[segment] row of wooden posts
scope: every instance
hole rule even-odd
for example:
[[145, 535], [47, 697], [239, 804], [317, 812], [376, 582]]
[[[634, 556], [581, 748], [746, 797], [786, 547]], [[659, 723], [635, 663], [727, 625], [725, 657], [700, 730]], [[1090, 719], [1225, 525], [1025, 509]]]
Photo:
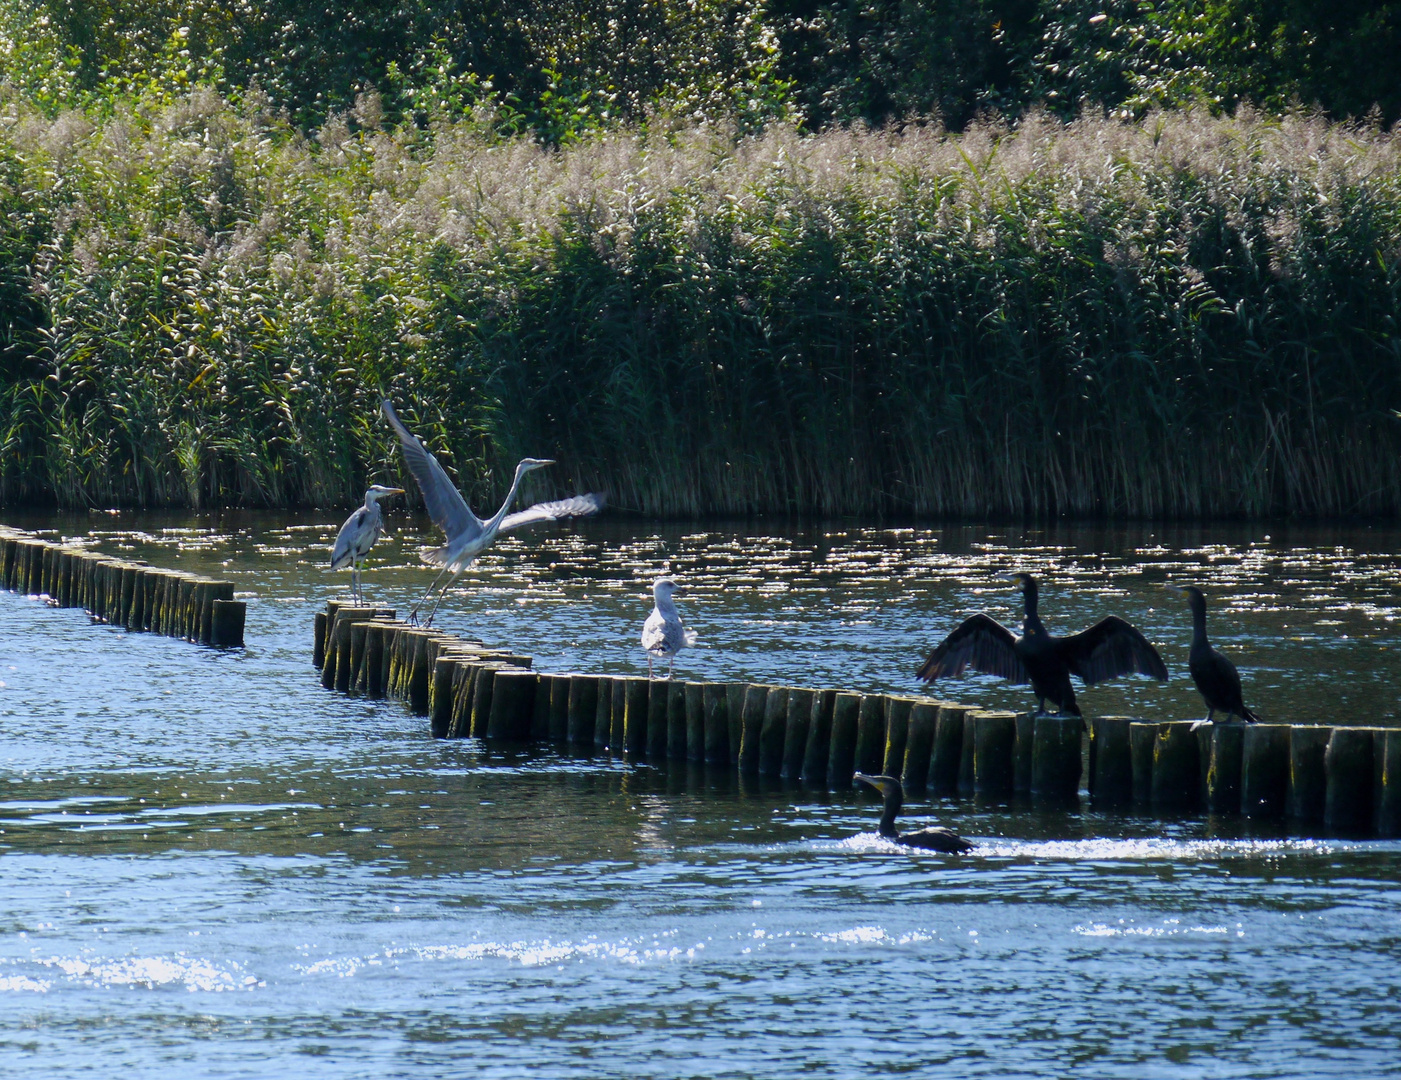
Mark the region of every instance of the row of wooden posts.
[[59, 545], [8, 528], [0, 528], [0, 580], [6, 590], [48, 598], [55, 606], [84, 608], [94, 619], [131, 630], [149, 631], [213, 646], [239, 647], [243, 645], [247, 602], [234, 599], [234, 584], [183, 572], [156, 568], [143, 563], [112, 558], [101, 553]]
[[530, 658], [394, 620], [394, 611], [331, 604], [315, 618], [314, 662], [327, 689], [404, 699], [415, 712], [428, 716], [434, 737], [544, 741], [647, 758], [689, 760], [823, 788], [847, 787], [855, 771], [898, 776], [908, 791], [1001, 797], [1023, 793], [1048, 803], [1076, 800], [1083, 786], [1096, 804], [1138, 805], [1150, 809], [1292, 819], [1302, 827], [1401, 836], [1401, 729], [1260, 724], [1193, 727], [1190, 721], [1144, 722], [1122, 717], [1080, 718], [1037, 717], [915, 697], [739, 683], [706, 683], [532, 671]]

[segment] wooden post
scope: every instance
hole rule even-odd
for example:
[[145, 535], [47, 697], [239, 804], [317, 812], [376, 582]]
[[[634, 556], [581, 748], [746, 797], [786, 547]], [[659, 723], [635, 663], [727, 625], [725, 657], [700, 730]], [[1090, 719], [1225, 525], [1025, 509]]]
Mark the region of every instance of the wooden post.
[[[458, 661], [450, 656], [438, 656], [434, 662], [429, 705], [430, 733], [433, 738], [447, 738], [452, 717], [453, 693], [453, 680], [458, 667]], [[356, 632], [352, 627], [352, 640]]]
[[1130, 737], [1130, 720], [1125, 717], [1097, 717], [1090, 721], [1090, 763], [1088, 780], [1089, 792], [1093, 801], [1108, 805], [1129, 803], [1133, 796], [1133, 773]]
[[703, 692], [704, 732], [704, 760], [710, 765], [723, 766], [731, 764], [729, 736], [730, 727], [729, 714], [729, 685], [719, 683], [705, 683]]
[[313, 665], [318, 671], [324, 666], [327, 624], [327, 616], [325, 612], [317, 612], [314, 617]]
[[609, 746], [613, 754], [621, 757], [628, 748], [626, 736], [626, 724], [629, 677], [619, 677], [612, 680], [613, 697]]
[[927, 789], [935, 733], [939, 714], [939, 706], [936, 702], [918, 701], [911, 706], [908, 722], [908, 731], [904, 760], [900, 777], [906, 792], [921, 792]]
[[898, 779], [904, 764], [905, 751], [908, 738], [908, 726], [910, 713], [914, 703], [912, 699], [904, 696], [887, 696], [886, 701], [886, 735], [881, 767], [882, 774], [891, 776]]
[[567, 741], [575, 746], [590, 745], [594, 742], [594, 730], [598, 711], [599, 693], [599, 679], [595, 676], [577, 674], [570, 677], [567, 710]]
[[1207, 809], [1215, 814], [1240, 812], [1245, 724], [1223, 723], [1210, 725], [1211, 734], [1209, 763], [1206, 790]]
[[1067, 801], [1078, 799], [1082, 770], [1082, 735], [1085, 725], [1081, 717], [1038, 716], [1034, 720], [1032, 773], [1030, 792], [1038, 798]]
[[211, 646], [242, 648], [245, 644], [244, 640], [246, 624], [246, 602], [241, 600], [227, 599], [215, 599], [212, 605], [210, 641]]
[[1373, 759], [1374, 763], [1374, 786], [1373, 790], [1374, 828], [1379, 837], [1393, 837], [1401, 835], [1401, 729], [1377, 729], [1374, 733]]
[[1156, 806], [1183, 809], [1197, 809], [1201, 804], [1200, 781], [1200, 744], [1189, 720], [1159, 723], [1154, 746], [1152, 773], [1152, 803]]
[[1019, 793], [1029, 793], [1032, 788], [1032, 772], [1035, 744], [1035, 735], [1036, 715], [1029, 713], [1019, 713], [1016, 720], [1016, 734], [1014, 748], [1013, 779], [1013, 791]]
[[969, 708], [964, 713], [964, 724], [961, 745], [958, 786], [960, 793], [973, 793], [975, 785], [975, 772], [974, 768], [975, 754], [976, 715], [980, 710]]
[[759, 775], [766, 777], [778, 777], [781, 772], [786, 731], [788, 687], [770, 687], [765, 702], [759, 749]]
[[364, 677], [364, 672], [368, 631], [371, 624], [369, 620], [355, 621], [350, 628], [350, 670], [349, 691], [354, 692], [359, 690]]
[[572, 678], [570, 674], [550, 676], [549, 727], [549, 740], [558, 744], [568, 740], [569, 692]]
[[972, 714], [974, 721], [973, 771], [975, 792], [986, 795], [1003, 796], [1011, 793], [1013, 781], [1013, 757], [1016, 733], [1016, 714], [1008, 712], [977, 711]]
[[704, 685], [698, 682], [688, 681], [685, 685], [686, 759], [693, 761], [700, 762], [705, 760], [705, 722]]
[[769, 686], [752, 684], [747, 686], [742, 709], [742, 731], [739, 758], [739, 770], [742, 775], [756, 775], [760, 768], [760, 749], [762, 742], [762, 733]]
[[851, 786], [853, 774], [856, 769], [856, 759], [861, 695], [853, 693], [837, 693], [834, 699], [829, 754], [826, 772], [828, 786], [833, 789], [844, 789]]
[[1325, 749], [1326, 790], [1325, 795], [1325, 824], [1329, 829], [1352, 831], [1370, 829], [1373, 816], [1372, 798], [1374, 782], [1373, 751], [1373, 729], [1356, 727], [1335, 727]]
[[495, 681], [501, 669], [496, 662], [487, 662], [480, 665], [473, 681], [473, 693], [469, 733], [472, 737], [484, 738], [487, 731], [494, 698]]
[[789, 688], [784, 725], [784, 737], [780, 774], [784, 779], [794, 782], [800, 781], [809, 737], [815, 690], [802, 688]]
[[737, 765], [743, 736], [743, 717], [744, 703], [748, 685], [744, 683], [726, 683], [726, 708], [729, 726], [728, 741], [729, 763]]
[[877, 694], [863, 694], [859, 708], [856, 751], [856, 770], [869, 775], [880, 773], [884, 766], [886, 739], [885, 723], [886, 719], [885, 696]]
[[1325, 814], [1327, 779], [1325, 764], [1326, 749], [1332, 732], [1332, 728], [1321, 726], [1290, 726], [1290, 770], [1289, 813], [1291, 817], [1310, 822], [1322, 821]]
[[1131, 721], [1129, 725], [1132, 780], [1132, 798], [1136, 804], [1151, 805], [1152, 797], [1153, 760], [1157, 736], [1157, 723], [1151, 723]]
[[949, 795], [957, 792], [962, 761], [965, 707], [953, 704], [945, 704], [939, 706], [929, 766], [929, 786], [935, 794]]
[[833, 690], [816, 690], [814, 694], [809, 720], [807, 740], [800, 779], [805, 785], [816, 788], [826, 787], [827, 783], [832, 744], [832, 725], [837, 692]]
[[639, 756], [647, 753], [650, 719], [650, 680], [639, 677], [629, 677], [625, 682], [624, 736], [623, 745], [628, 754]]
[[486, 726], [485, 737], [496, 740], [524, 741], [529, 739], [533, 714], [533, 702], [541, 681], [540, 676], [528, 670], [502, 669], [494, 674], [490, 707]]
[[602, 751], [608, 748], [612, 726], [613, 679], [609, 677], [598, 677], [597, 699], [593, 729], [593, 741], [595, 749]]
[[666, 757], [675, 760], [682, 760], [686, 759], [687, 741], [686, 692], [684, 680], [669, 680], [667, 702], [667, 730]]
[[1287, 725], [1269, 724], [1255, 724], [1246, 728], [1242, 742], [1241, 811], [1249, 817], [1258, 818], [1283, 816], [1287, 808], [1289, 784], [1289, 729]]
[[479, 660], [457, 663], [453, 675], [451, 705], [446, 737], [450, 739], [467, 738], [471, 736], [471, 715], [472, 705], [475, 695], [475, 683], [483, 662]]
[[407, 700], [410, 710], [417, 715], [426, 715], [428, 711], [428, 701], [429, 683], [432, 667], [430, 648], [433, 642], [431, 633], [420, 633], [413, 640], [413, 649], [407, 689]]
[[647, 731], [645, 753], [650, 759], [661, 760], [666, 756], [668, 737], [667, 712], [669, 695], [669, 686], [667, 680], [649, 680], [647, 688], [648, 692]]

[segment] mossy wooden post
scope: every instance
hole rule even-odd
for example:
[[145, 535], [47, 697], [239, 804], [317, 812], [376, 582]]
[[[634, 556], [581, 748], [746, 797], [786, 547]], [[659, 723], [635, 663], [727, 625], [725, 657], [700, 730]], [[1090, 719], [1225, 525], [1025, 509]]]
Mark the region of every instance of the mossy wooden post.
[[916, 701], [910, 709], [905, 754], [900, 777], [906, 792], [924, 792], [927, 788], [935, 732], [938, 722], [939, 706], [936, 702]]
[[[139, 632], [145, 629], [146, 581], [149, 574], [145, 567], [134, 567], [131, 600], [126, 615], [126, 626], [129, 631]], [[206, 635], [204, 643], [209, 643]]]
[[458, 663], [455, 667], [452, 675], [451, 698], [446, 736], [450, 739], [467, 738], [471, 733], [471, 709], [475, 688], [475, 679], [481, 666], [481, 660], [474, 659]]
[[1177, 809], [1197, 809], [1201, 804], [1201, 760], [1200, 743], [1190, 721], [1171, 721], [1158, 724], [1154, 746], [1152, 776], [1152, 802], [1154, 806]]
[[704, 735], [703, 758], [706, 763], [713, 766], [725, 766], [731, 763], [730, 750], [729, 685], [720, 683], [705, 683], [703, 691], [703, 717]]
[[324, 689], [334, 690], [336, 683], [336, 670], [338, 651], [337, 635], [340, 625], [336, 620], [332, 620], [328, 629], [325, 650], [321, 672], [321, 684]]
[[1373, 814], [1372, 798], [1374, 782], [1373, 753], [1373, 729], [1357, 727], [1335, 727], [1325, 749], [1326, 790], [1325, 795], [1325, 824], [1329, 829], [1353, 832], [1371, 829]]
[[827, 766], [827, 784], [833, 790], [851, 787], [853, 775], [856, 770], [856, 761], [861, 695], [854, 693], [837, 693], [834, 699], [829, 754]]
[[1135, 804], [1150, 805], [1152, 801], [1153, 781], [1153, 763], [1159, 724], [1154, 723], [1130, 721], [1129, 732], [1132, 779], [1132, 797]]
[[687, 727], [685, 682], [681, 680], [669, 680], [668, 685], [667, 710], [667, 727], [666, 756], [673, 760], [685, 760], [687, 748]]
[[53, 557], [53, 548], [44, 543], [39, 550], [39, 585], [35, 591], [40, 595], [51, 595], [51, 568]]
[[1245, 725], [1233, 723], [1211, 724], [1210, 756], [1206, 787], [1207, 811], [1216, 814], [1240, 812]]
[[[450, 656], [438, 656], [434, 662], [429, 703], [430, 733], [433, 738], [448, 738], [451, 721], [453, 698], [452, 692], [454, 676], [458, 668], [458, 661]], [[352, 641], [356, 632], [352, 628]]]
[[153, 568], [147, 570], [144, 576], [143, 595], [142, 630], [150, 632], [156, 632], [158, 619], [157, 610], [157, 600], [159, 593], [159, 585], [164, 573]]
[[881, 766], [882, 775], [888, 775], [898, 779], [903, 768], [908, 735], [909, 718], [914, 702], [912, 698], [901, 696], [887, 696], [886, 701], [886, 737]]
[[964, 714], [964, 724], [961, 748], [958, 785], [960, 793], [973, 793], [975, 785], [975, 771], [974, 767], [975, 755], [976, 715], [980, 710], [970, 708]]
[[360, 690], [363, 680], [366, 655], [366, 646], [370, 623], [368, 619], [353, 623], [350, 629], [350, 647], [349, 656], [350, 668], [349, 691], [354, 692]]
[[786, 732], [788, 687], [770, 687], [766, 697], [759, 746], [759, 774], [764, 777], [777, 778], [781, 773]]
[[1133, 797], [1133, 769], [1130, 736], [1130, 720], [1125, 717], [1096, 717], [1090, 723], [1090, 766], [1088, 780], [1089, 790], [1092, 800], [1098, 803], [1112, 805], [1129, 803]]
[[65, 608], [71, 606], [71, 589], [73, 566], [75, 561], [74, 553], [66, 549], [60, 549], [57, 568], [58, 588], [56, 599], [58, 606]]
[[1016, 732], [1016, 714], [1008, 712], [978, 711], [972, 714], [974, 719], [973, 768], [974, 776], [974, 792], [990, 796], [1004, 796], [1012, 792], [1014, 756]]
[[704, 686], [701, 682], [689, 681], [684, 684], [686, 733], [686, 759], [695, 762], [705, 761], [705, 727]]
[[651, 680], [640, 677], [630, 677], [624, 681], [624, 734], [623, 745], [626, 753], [636, 756], [645, 755], [648, 744], [650, 722]]
[[621, 757], [627, 749], [626, 727], [628, 690], [631, 677], [617, 677], [612, 680], [612, 690], [613, 698], [611, 714], [611, 728], [609, 746], [613, 754]]
[[610, 744], [612, 725], [613, 681], [612, 677], [599, 677], [596, 698], [596, 705], [593, 729], [593, 743], [596, 750], [606, 750]]
[[484, 662], [480, 666], [473, 681], [473, 691], [468, 734], [472, 737], [484, 738], [489, 725], [490, 715], [494, 699], [495, 681], [502, 669], [500, 665], [494, 662]]
[[572, 677], [569, 673], [550, 676], [549, 724], [548, 735], [551, 742], [562, 743], [568, 740], [568, 725], [569, 693]]
[[1085, 724], [1081, 717], [1038, 716], [1034, 718], [1031, 793], [1041, 800], [1072, 801], [1077, 799], [1082, 775], [1082, 736]]
[[667, 713], [669, 697], [669, 683], [665, 680], [649, 680], [648, 687], [647, 731], [645, 752], [648, 757], [654, 760], [661, 760], [666, 756], [668, 735]]
[[1373, 823], [1376, 834], [1382, 837], [1392, 837], [1401, 836], [1401, 729], [1376, 730], [1374, 734], [1373, 758], [1374, 768], [1373, 804]]
[[495, 671], [488, 717], [486, 722], [485, 737], [492, 740], [525, 741], [529, 739], [532, 721], [534, 697], [539, 688], [540, 677], [532, 671], [509, 668]]
[[726, 709], [729, 729], [728, 740], [729, 763], [737, 766], [743, 735], [743, 714], [745, 697], [748, 687], [745, 683], [732, 682], [726, 684]]
[[1250, 818], [1265, 818], [1282, 816], [1287, 810], [1289, 783], [1289, 729], [1287, 725], [1267, 724], [1254, 724], [1245, 729], [1242, 742], [1242, 758], [1240, 810]]
[[959, 785], [959, 776], [962, 760], [965, 707], [950, 704], [939, 706], [933, 742], [931, 750], [928, 781], [930, 789], [936, 794], [949, 795], [957, 792]]
[[1325, 726], [1290, 726], [1290, 780], [1288, 812], [1291, 817], [1307, 822], [1319, 822], [1324, 819], [1326, 799], [1327, 779], [1325, 756], [1332, 729]]
[[599, 702], [599, 677], [588, 675], [574, 675], [570, 677], [568, 705], [567, 741], [576, 746], [590, 746], [593, 742]]
[[324, 666], [327, 625], [327, 616], [325, 612], [317, 612], [314, 617], [313, 646], [313, 665], [318, 671]]
[[794, 782], [800, 781], [810, 731], [811, 717], [815, 691], [804, 688], [789, 688], [784, 726], [784, 739], [780, 774], [784, 779]]
[[769, 687], [761, 684], [749, 684], [746, 689], [742, 710], [742, 730], [739, 757], [739, 772], [743, 775], [755, 775], [759, 773], [763, 727]]
[[817, 788], [826, 787], [832, 744], [832, 724], [837, 691], [828, 689], [814, 691], [808, 726], [808, 735], [800, 778], [806, 786]]
[[539, 741], [548, 741], [551, 691], [553, 674], [541, 674], [538, 688], [533, 700], [531, 730], [531, 739]]
[[879, 774], [884, 766], [886, 738], [885, 726], [886, 716], [886, 698], [881, 694], [863, 694], [859, 708], [856, 751], [856, 771], [869, 775]]
[[432, 668], [433, 638], [429, 633], [421, 633], [413, 638], [409, 677], [407, 689], [407, 701], [410, 711], [417, 715], [426, 715], [428, 711], [429, 682]]
[[1013, 791], [1019, 793], [1030, 793], [1032, 786], [1032, 769], [1034, 752], [1036, 716], [1030, 713], [1017, 714], [1013, 769]]

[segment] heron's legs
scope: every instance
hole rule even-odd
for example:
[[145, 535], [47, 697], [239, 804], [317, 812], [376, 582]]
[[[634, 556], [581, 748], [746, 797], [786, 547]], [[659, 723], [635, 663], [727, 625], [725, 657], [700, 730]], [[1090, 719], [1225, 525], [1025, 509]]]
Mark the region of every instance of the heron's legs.
[[468, 566], [464, 565], [454, 571], [446, 583], [442, 586], [434, 603], [423, 625], [427, 627], [431, 625], [437, 609], [446, 594]]
[[360, 585], [359, 576], [358, 561], [352, 558], [352, 599], [358, 605], [363, 605], [363, 600]]
[[[436, 587], [444, 574], [448, 573], [450, 567], [445, 566], [438, 574], [420, 599], [414, 606], [409, 615], [407, 620], [410, 625], [417, 625], [417, 614], [420, 608], [426, 601]], [[436, 603], [433, 609], [436, 610]], [[431, 613], [429, 618], [431, 622]]]

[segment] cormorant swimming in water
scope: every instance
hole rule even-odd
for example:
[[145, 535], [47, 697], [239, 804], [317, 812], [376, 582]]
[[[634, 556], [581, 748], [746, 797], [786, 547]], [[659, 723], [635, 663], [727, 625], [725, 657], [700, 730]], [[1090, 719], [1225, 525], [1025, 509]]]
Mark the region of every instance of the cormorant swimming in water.
[[1060, 715], [1082, 716], [1069, 679], [1073, 673], [1088, 686], [1131, 673], [1145, 674], [1165, 683], [1168, 671], [1158, 653], [1136, 628], [1117, 616], [1108, 616], [1080, 633], [1060, 639], [1049, 634], [1039, 619], [1037, 580], [1028, 573], [1014, 573], [1005, 577], [1021, 584], [1026, 609], [1020, 637], [984, 613], [977, 614], [964, 621], [932, 653], [916, 674], [925, 681], [961, 674], [968, 667], [1006, 679], [1015, 684], [1030, 683], [1038, 701], [1037, 715], [1045, 714], [1046, 699], [1056, 704]]
[[1189, 671], [1208, 708], [1208, 716], [1194, 723], [1191, 730], [1215, 722], [1214, 716], [1217, 711], [1236, 716], [1247, 723], [1257, 722], [1260, 718], [1244, 705], [1239, 674], [1233, 663], [1210, 644], [1206, 632], [1206, 608], [1204, 595], [1198, 587], [1167, 584], [1167, 588], [1188, 598], [1193, 620], [1193, 632], [1189, 655]]
[[879, 832], [882, 837], [907, 846], [953, 854], [961, 854], [973, 850], [975, 845], [946, 828], [932, 827], [909, 833], [899, 833], [894, 823], [903, 805], [903, 785], [899, 779], [889, 776], [871, 776], [857, 772], [853, 778], [873, 787], [882, 794], [884, 801], [883, 811], [879, 826]]

